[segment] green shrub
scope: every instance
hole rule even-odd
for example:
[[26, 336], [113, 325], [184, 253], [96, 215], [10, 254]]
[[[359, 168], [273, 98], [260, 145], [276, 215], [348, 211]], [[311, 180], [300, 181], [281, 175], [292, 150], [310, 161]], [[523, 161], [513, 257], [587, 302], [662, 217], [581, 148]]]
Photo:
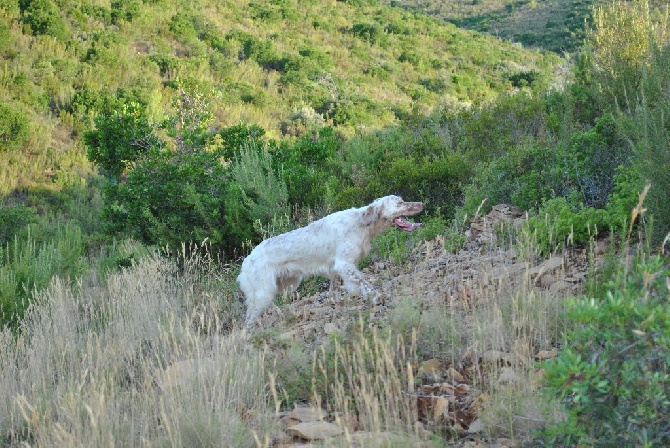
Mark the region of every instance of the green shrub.
[[255, 124], [238, 123], [240, 124], [230, 126], [223, 129], [217, 134], [221, 137], [220, 150], [223, 156], [228, 160], [232, 160], [239, 156], [242, 149], [250, 145], [255, 146], [261, 145], [266, 132], [263, 128]]
[[645, 202], [654, 222], [652, 238], [655, 243], [660, 243], [670, 232], [670, 202], [668, 195], [670, 188], [670, 103], [661, 99], [670, 95], [670, 80], [668, 76], [670, 56], [670, 42], [666, 42], [662, 47], [655, 47], [649, 66], [643, 70], [643, 76], [641, 81], [643, 92], [633, 113], [621, 116], [620, 120], [633, 146], [633, 165], [637, 170], [637, 175], [646, 183], [650, 183], [651, 187]]
[[566, 446], [667, 446], [670, 442], [667, 417], [670, 401], [670, 318], [668, 277], [670, 273], [661, 257], [653, 256], [646, 259], [635, 259], [631, 269], [619, 269], [608, 283], [605, 297], [576, 300], [569, 309], [569, 317], [577, 324], [567, 339], [570, 343], [561, 352], [558, 358], [544, 364], [547, 393], [565, 405], [567, 417], [563, 423], [546, 429], [545, 436], [552, 445], [560, 443]]
[[0, 246], [0, 327], [7, 325], [17, 328], [25, 311], [30, 304], [34, 293], [47, 287], [52, 277], [57, 276], [75, 282], [84, 271], [87, 265], [84, 250], [84, 237], [79, 227], [72, 222], [52, 221], [44, 219], [20, 228], [10, 241]]
[[394, 192], [407, 200], [420, 200], [424, 202], [426, 211], [433, 214], [439, 207], [446, 216], [452, 216], [456, 206], [462, 201], [461, 184], [469, 177], [470, 169], [462, 155], [458, 153], [452, 153], [437, 157], [425, 157], [421, 158], [387, 155], [388, 158], [380, 163], [375, 176], [366, 187], [368, 197], [380, 197]]
[[0, 104], [0, 153], [7, 150], [14, 150], [22, 148], [30, 136], [30, 121], [24, 112], [4, 102]]
[[112, 23], [117, 24], [122, 21], [131, 22], [135, 17], [139, 15], [141, 6], [141, 0], [113, 0], [111, 3], [111, 17]]
[[181, 249], [182, 243], [210, 241], [215, 250], [234, 250], [234, 242], [228, 240], [223, 222], [226, 185], [223, 181], [227, 176], [227, 169], [221, 165], [218, 155], [203, 151], [199, 151], [184, 155], [176, 153], [152, 151], [136, 163], [124, 182], [119, 184], [112, 190], [108, 190], [104, 213], [110, 230], [123, 233], [147, 244], [153, 244], [163, 247], [167, 246], [174, 253]]
[[571, 244], [585, 244], [599, 233], [609, 231], [612, 225], [605, 210], [579, 205], [569, 201], [564, 196], [546, 201], [540, 208], [537, 215], [529, 218], [524, 224], [524, 231], [536, 235], [538, 247], [542, 255], [548, 255]]
[[16, 234], [27, 225], [36, 221], [37, 217], [36, 210], [22, 205], [8, 206], [4, 206], [0, 205], [0, 245], [4, 245], [13, 239]]
[[8, 22], [3, 18], [0, 22], [0, 55], [4, 55], [8, 52], [15, 48], [14, 42], [14, 38], [11, 32]]
[[341, 140], [332, 127], [324, 127], [316, 131], [316, 135], [306, 134], [294, 141], [282, 141], [277, 148], [272, 148], [273, 162], [277, 168], [282, 170], [288, 189], [288, 195], [289, 203], [312, 207], [322, 205], [328, 193], [328, 179], [337, 174], [334, 168], [334, 161], [342, 144]]
[[570, 140], [569, 146], [561, 156], [561, 167], [566, 175], [566, 182], [569, 186], [567, 193], [578, 193], [582, 201], [588, 206], [599, 208], [604, 207], [613, 188], [614, 176], [616, 168], [628, 162], [630, 154], [630, 146], [619, 132], [617, 124], [610, 114], [596, 119], [595, 126], [587, 131], [574, 133]]
[[[249, 227], [250, 222], [255, 231], [255, 238], [261, 234], [263, 227], [273, 222], [275, 218], [289, 215], [288, 190], [281, 170], [274, 172], [272, 165], [272, 157], [266, 147], [249, 144], [242, 148], [240, 153], [231, 168], [232, 181], [229, 187], [240, 200], [243, 207], [244, 213], [240, 215], [240, 209], [235, 209], [235, 217], [241, 221], [234, 223], [234, 227], [244, 226]], [[229, 225], [233, 220], [229, 218]]]
[[28, 25], [31, 32], [36, 35], [48, 35], [58, 39], [65, 40], [68, 36], [68, 31], [67, 24], [61, 16], [58, 6], [52, 0], [22, 0], [18, 2], [22, 13], [22, 20], [24, 24]]
[[375, 24], [365, 23], [355, 23], [350, 30], [352, 34], [360, 39], [373, 45], [380, 42], [384, 35], [383, 31], [381, 27]]
[[136, 103], [131, 103], [122, 106], [120, 111], [107, 112], [95, 118], [96, 129], [86, 132], [83, 137], [88, 150], [88, 158], [99, 167], [101, 173], [110, 179], [119, 179], [122, 173], [127, 169], [145, 152], [159, 145], [159, 141], [154, 132], [154, 126], [150, 124], [143, 107]]
[[558, 163], [558, 154], [554, 149], [541, 146], [522, 146], [511, 148], [506, 154], [486, 164], [480, 164], [470, 184], [465, 187], [465, 194], [463, 212], [472, 217], [484, 199], [486, 199], [486, 208], [484, 212], [491, 206], [502, 203], [515, 205], [525, 210], [535, 210], [545, 201], [563, 193], [564, 183], [564, 178]]

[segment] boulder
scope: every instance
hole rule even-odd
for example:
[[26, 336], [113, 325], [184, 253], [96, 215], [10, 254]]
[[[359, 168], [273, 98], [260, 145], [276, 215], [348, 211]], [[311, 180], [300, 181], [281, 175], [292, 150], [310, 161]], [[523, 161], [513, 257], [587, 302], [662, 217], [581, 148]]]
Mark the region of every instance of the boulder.
[[333, 423], [322, 421], [310, 421], [308, 422], [302, 422], [287, 428], [286, 431], [288, 434], [301, 439], [308, 440], [322, 440], [340, 435], [344, 432], [339, 426]]

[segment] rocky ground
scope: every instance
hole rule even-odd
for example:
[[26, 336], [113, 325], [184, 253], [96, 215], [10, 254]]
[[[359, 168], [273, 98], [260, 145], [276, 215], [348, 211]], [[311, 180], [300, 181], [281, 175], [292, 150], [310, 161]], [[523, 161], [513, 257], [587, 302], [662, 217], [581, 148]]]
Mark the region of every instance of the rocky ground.
[[[457, 321], [462, 332], [471, 333], [470, 327], [480, 325], [474, 317], [480, 307], [488, 307], [513, 294], [544, 296], [557, 301], [581, 293], [589, 264], [585, 249], [575, 249], [543, 259], [527, 254], [519, 254], [515, 248], [498, 240], [504, 226], [520, 226], [524, 213], [513, 207], [498, 204], [488, 215], [476, 219], [466, 233], [467, 241], [457, 253], [448, 252], [441, 238], [422, 243], [413, 250], [406, 263], [400, 265], [385, 261], [374, 262], [364, 269], [364, 275], [383, 293], [384, 303], [373, 306], [365, 299], [349, 296], [338, 288], [330, 292], [327, 283], [311, 285], [313, 293], [296, 297], [281, 306], [281, 311], [269, 310], [252, 333], [252, 338], [271, 331], [280, 342], [314, 348], [330, 342], [334, 333], [345, 337], [364, 314], [372, 325], [385, 326], [400, 304], [410, 302], [427, 313], [445, 309]], [[535, 361], [549, 359], [557, 355], [558, 349], [550, 344], [522, 350], [505, 344], [482, 347], [464, 338], [465, 346], [448, 354], [435, 350], [430, 357], [424, 349], [415, 366], [416, 384], [412, 405], [416, 412], [415, 433], [427, 440], [435, 432], [455, 434], [461, 446], [517, 446], [518, 441], [486, 437], [479, 415], [491, 398], [481, 386], [483, 377], [494, 384], [503, 385], [523, 381], [539, 382], [541, 371], [533, 366]], [[274, 446], [288, 448], [318, 443], [330, 446], [380, 446], [378, 442], [368, 443], [384, 434], [372, 435], [362, 430], [354, 419], [343, 419], [307, 405], [280, 414], [284, 431], [275, 438]], [[595, 255], [603, 249], [596, 244]]]

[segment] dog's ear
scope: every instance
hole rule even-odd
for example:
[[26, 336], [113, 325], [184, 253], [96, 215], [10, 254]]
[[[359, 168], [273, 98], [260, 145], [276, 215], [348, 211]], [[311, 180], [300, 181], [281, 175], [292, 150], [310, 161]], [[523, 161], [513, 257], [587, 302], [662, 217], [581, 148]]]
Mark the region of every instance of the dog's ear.
[[364, 225], [368, 226], [374, 223], [381, 216], [384, 206], [381, 204], [370, 204], [366, 209], [363, 216], [363, 221]]

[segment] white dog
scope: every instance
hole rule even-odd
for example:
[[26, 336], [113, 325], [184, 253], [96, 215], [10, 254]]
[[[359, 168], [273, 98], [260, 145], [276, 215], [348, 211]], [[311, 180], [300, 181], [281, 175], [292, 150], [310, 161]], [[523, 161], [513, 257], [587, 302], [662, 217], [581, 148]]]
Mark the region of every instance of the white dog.
[[340, 277], [347, 292], [373, 298], [375, 304], [379, 295], [371, 284], [364, 279], [357, 267], [358, 261], [369, 253], [371, 238], [393, 226], [405, 231], [414, 231], [421, 223], [410, 223], [404, 217], [422, 212], [423, 202], [404, 202], [399, 196], [385, 196], [364, 207], [345, 210], [333, 213], [304, 227], [266, 240], [259, 244], [244, 260], [237, 280], [246, 298], [247, 309], [246, 322], [247, 327], [272, 303], [276, 295], [295, 291], [305, 276], [321, 275], [333, 280]]

